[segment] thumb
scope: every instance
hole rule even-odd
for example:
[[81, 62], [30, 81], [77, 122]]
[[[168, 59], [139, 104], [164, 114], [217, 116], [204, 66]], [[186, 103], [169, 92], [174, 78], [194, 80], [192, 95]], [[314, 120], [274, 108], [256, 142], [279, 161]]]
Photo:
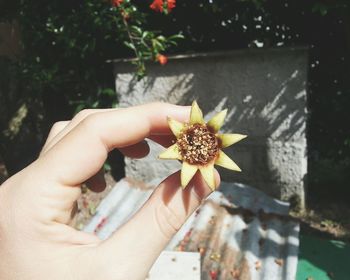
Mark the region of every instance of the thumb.
[[[109, 238], [100, 245], [100, 260], [104, 267], [114, 270], [110, 272], [114, 279], [118, 279], [117, 275], [122, 276], [128, 275], [130, 279], [144, 279], [161, 252], [190, 215], [196, 210], [204, 198], [205, 198], [212, 192], [198, 172], [183, 191], [180, 181], [180, 172], [176, 172], [163, 181], [145, 204], [136, 215]], [[216, 181], [218, 186], [220, 179], [216, 171]]]

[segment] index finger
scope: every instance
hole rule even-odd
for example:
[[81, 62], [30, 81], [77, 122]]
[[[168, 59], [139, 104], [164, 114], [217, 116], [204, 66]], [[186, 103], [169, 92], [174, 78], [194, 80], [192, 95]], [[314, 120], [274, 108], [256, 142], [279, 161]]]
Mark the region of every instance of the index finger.
[[142, 140], [152, 134], [169, 134], [170, 130], [166, 120], [168, 116], [183, 122], [188, 119], [190, 111], [190, 107], [186, 106], [181, 106], [164, 103], [152, 103], [120, 110], [93, 114], [84, 120], [65, 136], [46, 154], [37, 161], [44, 163], [47, 175], [51, 177], [62, 184], [74, 186], [80, 184], [95, 174], [101, 168], [105, 161], [109, 151], [113, 149], [132, 145]]

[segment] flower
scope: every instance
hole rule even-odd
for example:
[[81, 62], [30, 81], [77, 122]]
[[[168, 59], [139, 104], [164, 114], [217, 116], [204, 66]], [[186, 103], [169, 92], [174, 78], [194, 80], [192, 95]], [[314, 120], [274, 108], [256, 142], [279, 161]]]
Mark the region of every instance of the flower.
[[169, 13], [174, 7], [175, 9], [176, 4], [176, 0], [168, 0], [167, 3], [167, 7]]
[[199, 170], [205, 181], [212, 190], [215, 190], [214, 164], [218, 165], [225, 168], [236, 171], [241, 171], [237, 164], [224, 153], [221, 149], [230, 146], [247, 137], [246, 135], [238, 134], [219, 134], [219, 130], [223, 124], [228, 110], [226, 109], [218, 113], [210, 120], [205, 124], [202, 112], [196, 101], [194, 101], [191, 110], [189, 123], [182, 123], [168, 117], [168, 123], [171, 130], [177, 139], [175, 143], [159, 155], [159, 159], [173, 159], [182, 161], [181, 176], [181, 184], [184, 189], [198, 170]]
[[[164, 1], [162, 0], [154, 0], [150, 6], [150, 8], [154, 10], [155, 11], [159, 12], [163, 12], [164, 8]], [[176, 0], [167, 0], [166, 4], [167, 12], [171, 12], [171, 10], [175, 8], [176, 4]]]
[[156, 57], [156, 60], [160, 62], [159, 63], [162, 65], [165, 65], [168, 61], [168, 60], [167, 56], [160, 54], [159, 53]]
[[124, 0], [112, 0], [112, 5], [116, 7], [121, 5]]
[[150, 8], [156, 11], [162, 12], [163, 10], [163, 0], [154, 0], [152, 4], [151, 3]]

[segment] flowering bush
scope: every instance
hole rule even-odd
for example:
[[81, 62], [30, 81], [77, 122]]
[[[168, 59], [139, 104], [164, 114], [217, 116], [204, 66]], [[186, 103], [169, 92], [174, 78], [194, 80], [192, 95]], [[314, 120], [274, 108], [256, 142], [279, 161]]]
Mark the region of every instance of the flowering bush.
[[[3, 116], [0, 120], [0, 130], [7, 133], [0, 133], [0, 154], [4, 159], [9, 172], [12, 173], [27, 164], [28, 158], [33, 159], [52, 124], [59, 120], [70, 119], [74, 113], [85, 108], [99, 108], [114, 107], [117, 101], [114, 85], [112, 64], [105, 61], [117, 58], [132, 57], [137, 77], [141, 78], [146, 74], [145, 61], [152, 61], [163, 65], [167, 63], [167, 54], [170, 47], [176, 45], [181, 36], [176, 32], [164, 34], [159, 24], [149, 24], [150, 19], [167, 17], [175, 8], [175, 0], [162, 1], [110, 0], [64, 0], [38, 1], [22, 0], [18, 1], [0, 1], [0, 21], [17, 22], [20, 27], [21, 39], [21, 52], [15, 60], [4, 59], [0, 57], [0, 72], [9, 75], [0, 78], [0, 89], [12, 89], [0, 91], [1, 98], [0, 111]], [[14, 120], [18, 125], [13, 133], [9, 133], [9, 125]], [[24, 152], [17, 147], [32, 147]]]
[[[133, 51], [136, 59], [132, 62], [136, 65], [136, 73], [139, 78], [142, 78], [145, 74], [145, 61], [150, 60], [157, 61], [162, 65], [167, 64], [167, 57], [163, 53], [172, 45], [176, 45], [176, 40], [182, 38], [182, 35], [178, 34], [172, 36], [166, 37], [155, 32], [154, 31], [144, 30], [143, 25], [144, 15], [139, 10], [132, 0], [113, 0], [112, 5], [122, 18], [123, 28], [128, 36], [128, 40], [124, 40], [124, 44]], [[149, 7], [156, 12], [162, 13], [166, 15], [174, 9], [176, 4], [176, 0], [169, 0], [165, 1], [161, 0], [154, 0]]]

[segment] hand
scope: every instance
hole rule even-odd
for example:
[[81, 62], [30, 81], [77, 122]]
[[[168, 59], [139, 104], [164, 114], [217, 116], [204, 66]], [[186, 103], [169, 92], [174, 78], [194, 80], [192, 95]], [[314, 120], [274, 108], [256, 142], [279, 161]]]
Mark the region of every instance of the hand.
[[195, 176], [187, 188], [183, 191], [180, 186], [179, 172], [172, 174], [161, 183], [138, 213], [107, 240], [101, 241], [94, 235], [78, 231], [69, 226], [73, 214], [76, 201], [81, 193], [81, 184], [86, 181], [92, 190], [99, 191], [106, 186], [100, 172], [109, 151], [118, 148], [127, 156], [144, 157], [150, 149], [144, 139], [148, 138], [166, 146], [170, 145], [170, 132], [166, 120], [166, 115], [182, 121], [188, 120], [189, 108], [167, 104], [157, 103], [125, 109], [99, 110], [87, 110], [79, 114], [69, 122], [61, 122], [54, 125], [39, 158], [26, 168], [7, 180], [0, 188], [0, 280], [44, 280], [123, 279], [132, 280], [145, 278], [152, 265], [172, 237], [210, 191], [200, 176]]

